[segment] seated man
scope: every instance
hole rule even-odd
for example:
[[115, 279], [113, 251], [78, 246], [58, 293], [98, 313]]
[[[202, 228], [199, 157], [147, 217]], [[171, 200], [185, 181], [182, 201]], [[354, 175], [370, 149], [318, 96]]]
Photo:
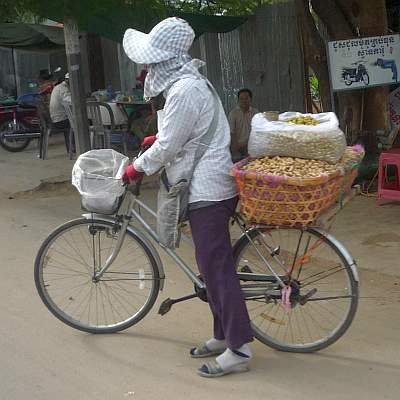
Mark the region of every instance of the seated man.
[[53, 126], [58, 129], [64, 130], [64, 134], [67, 151], [69, 153], [69, 143], [70, 125], [63, 103], [65, 101], [70, 101], [69, 76], [68, 72], [65, 76], [65, 80], [56, 86], [51, 93], [49, 109], [50, 111], [50, 116]]
[[259, 112], [256, 108], [251, 107], [252, 93], [249, 89], [244, 88], [238, 91], [238, 105], [229, 114], [228, 119], [230, 127], [231, 137], [231, 150], [232, 160], [236, 162], [248, 155], [247, 147], [251, 128], [251, 121], [254, 115]]
[[56, 82], [53, 78], [53, 77], [47, 69], [43, 69], [39, 71], [38, 81], [39, 87], [39, 93], [44, 94], [48, 93], [49, 94], [50, 94], [54, 87], [56, 83]]

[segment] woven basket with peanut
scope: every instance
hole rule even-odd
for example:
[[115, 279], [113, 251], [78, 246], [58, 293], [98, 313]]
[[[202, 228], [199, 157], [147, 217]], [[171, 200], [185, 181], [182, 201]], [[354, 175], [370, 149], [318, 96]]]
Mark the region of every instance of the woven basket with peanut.
[[355, 169], [348, 167], [360, 161], [360, 153], [349, 147], [338, 164], [333, 165], [323, 161], [310, 160], [288, 157], [267, 157], [255, 159], [247, 159], [235, 164], [233, 171], [235, 176], [241, 202], [241, 212], [249, 221], [271, 225], [308, 225], [313, 223], [323, 211], [333, 205], [340, 195], [344, 188], [352, 185], [345, 179], [348, 174], [352, 182], [357, 175], [349, 173]]

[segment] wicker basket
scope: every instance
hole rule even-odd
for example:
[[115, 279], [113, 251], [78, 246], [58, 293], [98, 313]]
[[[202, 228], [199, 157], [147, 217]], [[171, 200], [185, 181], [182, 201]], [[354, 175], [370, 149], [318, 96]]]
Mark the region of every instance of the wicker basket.
[[344, 177], [343, 188], [343, 192], [346, 194], [350, 192], [353, 184], [358, 175], [358, 167], [355, 167], [346, 173]]
[[298, 225], [305, 226], [313, 223], [323, 211], [332, 206], [339, 197], [344, 184], [344, 176], [340, 170], [329, 175], [322, 175], [317, 178], [304, 179], [270, 175], [241, 169], [250, 159], [246, 159], [234, 165], [233, 171], [236, 181], [240, 198], [241, 212], [245, 218], [253, 223], [264, 224], [275, 226], [293, 226]]

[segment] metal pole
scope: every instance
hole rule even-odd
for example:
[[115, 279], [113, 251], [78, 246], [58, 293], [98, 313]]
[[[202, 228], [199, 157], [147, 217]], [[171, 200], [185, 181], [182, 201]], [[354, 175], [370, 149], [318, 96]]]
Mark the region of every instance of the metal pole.
[[361, 107], [360, 114], [360, 123], [359, 127], [360, 135], [362, 135], [363, 126], [364, 112], [365, 93], [365, 92], [364, 88], [362, 91], [361, 98], [361, 102], [360, 109]]
[[69, 84], [71, 92], [71, 98], [76, 130], [74, 133], [77, 153], [77, 155], [84, 153], [90, 149], [90, 144], [88, 126], [88, 121], [84, 88], [79, 40], [79, 34], [76, 20], [69, 18], [64, 21], [64, 32], [66, 53], [70, 77], [69, 78]]
[[[332, 78], [332, 73], [330, 64], [329, 53], [329, 43], [327, 40], [325, 44], [326, 50], [327, 60], [328, 68], [329, 82], [331, 101], [331, 111], [335, 113], [336, 113], [335, 104], [335, 94], [333, 89]], [[327, 111], [329, 110], [325, 110], [323, 111]]]
[[13, 67], [14, 77], [15, 90], [15, 94], [16, 98], [18, 96], [17, 81], [17, 75], [16, 64], [14, 48], [11, 49]]

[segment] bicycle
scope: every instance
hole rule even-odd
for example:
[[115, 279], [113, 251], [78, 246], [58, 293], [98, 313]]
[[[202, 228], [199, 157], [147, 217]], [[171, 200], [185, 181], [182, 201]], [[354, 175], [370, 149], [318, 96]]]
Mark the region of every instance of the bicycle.
[[[140, 199], [140, 185], [127, 187], [114, 215], [88, 213], [57, 228], [47, 237], [40, 248], [35, 261], [35, 283], [41, 299], [52, 314], [66, 324], [76, 329], [91, 333], [111, 333], [127, 329], [140, 321], [151, 309], [164, 286], [165, 274], [159, 254], [153, 242], [158, 243], [157, 235], [142, 214], [142, 210], [156, 218], [156, 213]], [[263, 343], [277, 350], [304, 353], [320, 350], [330, 345], [340, 338], [350, 326], [356, 312], [358, 300], [358, 275], [355, 261], [341, 243], [323, 229], [315, 227], [278, 227], [258, 225], [248, 225], [239, 214], [234, 214], [232, 221], [241, 229], [241, 236], [233, 246], [235, 265], [241, 284], [255, 337]], [[197, 297], [207, 302], [206, 287], [202, 280], [183, 260], [175, 251], [160, 246], [194, 284], [194, 293], [177, 299], [165, 299], [158, 312], [163, 315], [169, 311], [173, 304]]]

